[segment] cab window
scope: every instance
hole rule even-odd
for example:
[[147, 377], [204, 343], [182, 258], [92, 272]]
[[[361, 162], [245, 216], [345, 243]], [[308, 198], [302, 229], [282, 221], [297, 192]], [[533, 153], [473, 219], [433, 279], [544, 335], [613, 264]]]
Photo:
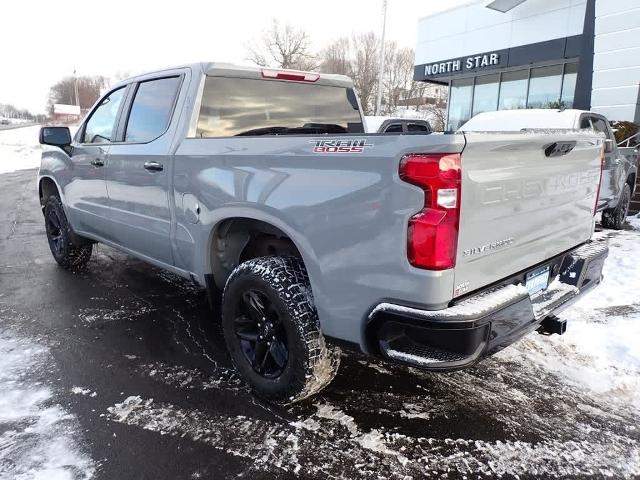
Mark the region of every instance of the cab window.
[[396, 123], [398, 124], [392, 124], [385, 128], [384, 132], [387, 133], [402, 133], [403, 131], [402, 124]]
[[582, 129], [588, 129], [593, 128], [590, 121], [589, 116], [584, 116], [581, 118], [580, 127]]
[[86, 124], [82, 138], [82, 143], [88, 144], [97, 143], [111, 143], [115, 134], [115, 125], [121, 103], [124, 96], [125, 88], [121, 87], [105, 97], [94, 111]]
[[611, 140], [611, 135], [607, 126], [607, 122], [603, 119], [598, 117], [592, 117], [592, 123], [593, 127], [596, 131], [604, 133], [607, 138]]
[[426, 125], [422, 124], [410, 123], [407, 126], [407, 130], [410, 132], [429, 132], [429, 130]]
[[167, 128], [173, 112], [175, 100], [179, 89], [181, 78], [177, 76], [151, 80], [140, 83], [135, 94], [127, 123], [125, 138], [125, 142], [140, 143], [150, 142], [163, 134]]

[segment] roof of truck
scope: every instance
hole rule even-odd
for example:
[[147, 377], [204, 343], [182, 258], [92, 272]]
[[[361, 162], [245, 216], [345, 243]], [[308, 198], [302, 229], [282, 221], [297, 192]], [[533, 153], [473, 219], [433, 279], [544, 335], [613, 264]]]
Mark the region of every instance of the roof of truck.
[[[221, 62], [198, 62], [200, 63], [185, 64], [151, 71], [123, 80], [122, 84], [131, 82], [133, 80], [142, 79], [151, 75], [187, 68], [198, 71], [210, 76], [222, 76], [238, 78], [248, 78], [261, 79], [265, 78], [264, 72], [271, 72], [297, 74], [320, 75], [316, 80], [304, 82], [325, 85], [348, 87], [352, 87], [353, 83], [351, 79], [344, 75], [332, 74], [328, 74], [317, 72], [306, 72], [297, 70], [255, 66], [239, 65]], [[272, 80], [278, 80], [276, 77]]]
[[572, 129], [577, 128], [581, 114], [586, 112], [582, 110], [572, 109], [557, 110], [549, 109], [518, 109], [514, 110], [504, 110], [480, 113], [476, 115], [460, 127], [457, 131], [519, 131], [523, 129]]

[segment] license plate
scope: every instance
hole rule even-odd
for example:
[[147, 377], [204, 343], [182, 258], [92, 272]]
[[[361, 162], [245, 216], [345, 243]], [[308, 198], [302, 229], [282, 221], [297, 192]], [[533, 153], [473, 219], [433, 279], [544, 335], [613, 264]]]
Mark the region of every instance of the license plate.
[[530, 296], [532, 296], [541, 291], [547, 288], [549, 280], [549, 274], [550, 270], [548, 266], [543, 269], [533, 272], [531, 272], [526, 275], [526, 287]]

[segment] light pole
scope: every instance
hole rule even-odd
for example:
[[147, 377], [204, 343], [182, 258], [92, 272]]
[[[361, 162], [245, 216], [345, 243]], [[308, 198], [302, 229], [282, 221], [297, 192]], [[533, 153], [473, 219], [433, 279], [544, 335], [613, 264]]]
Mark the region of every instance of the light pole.
[[75, 68], [73, 73], [74, 77], [74, 83], [75, 101], [76, 105], [80, 106], [79, 101], [78, 81], [77, 78], [76, 71]]
[[377, 91], [375, 111], [375, 115], [379, 115], [381, 108], [382, 96], [383, 80], [385, 65], [385, 41], [386, 29], [387, 7], [387, 0], [383, 0], [383, 21], [381, 42], [378, 75], [378, 87]]

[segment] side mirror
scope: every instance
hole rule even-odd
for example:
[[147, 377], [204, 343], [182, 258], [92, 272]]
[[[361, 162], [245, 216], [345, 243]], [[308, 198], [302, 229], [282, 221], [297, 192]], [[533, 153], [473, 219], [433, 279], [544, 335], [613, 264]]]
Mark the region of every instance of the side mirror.
[[72, 142], [70, 131], [68, 127], [41, 127], [39, 135], [39, 143], [42, 144], [50, 145], [62, 148], [69, 146]]
[[613, 147], [613, 141], [610, 139], [605, 139], [604, 147], [604, 151], [605, 153], [609, 153], [613, 152], [614, 148]]

